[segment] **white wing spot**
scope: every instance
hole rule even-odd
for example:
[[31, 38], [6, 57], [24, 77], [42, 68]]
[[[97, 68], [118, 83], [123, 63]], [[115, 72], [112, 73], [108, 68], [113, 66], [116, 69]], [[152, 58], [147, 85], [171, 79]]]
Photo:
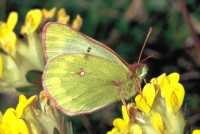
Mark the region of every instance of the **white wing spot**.
[[85, 76], [85, 72], [81, 67], [79, 72], [77, 72], [78, 75], [82, 77], [83, 76]]
[[83, 72], [82, 70], [80, 73], [81, 76], [84, 76], [85, 74], [84, 70]]

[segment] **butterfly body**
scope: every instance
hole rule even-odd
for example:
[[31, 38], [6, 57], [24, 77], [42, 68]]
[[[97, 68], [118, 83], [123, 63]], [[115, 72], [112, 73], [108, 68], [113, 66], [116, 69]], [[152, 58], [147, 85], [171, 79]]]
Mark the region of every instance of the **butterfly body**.
[[135, 66], [131, 66], [112, 50], [106, 46], [99, 42], [85, 35], [84, 35], [69, 27], [58, 23], [49, 23], [45, 25], [43, 32], [43, 44], [45, 59], [47, 63], [43, 73], [42, 82], [44, 89], [52, 102], [62, 111], [68, 115], [75, 115], [93, 112], [114, 102], [121, 99], [120, 95], [122, 95], [127, 99], [131, 98], [135, 93], [134, 86], [137, 81], [137, 74]]

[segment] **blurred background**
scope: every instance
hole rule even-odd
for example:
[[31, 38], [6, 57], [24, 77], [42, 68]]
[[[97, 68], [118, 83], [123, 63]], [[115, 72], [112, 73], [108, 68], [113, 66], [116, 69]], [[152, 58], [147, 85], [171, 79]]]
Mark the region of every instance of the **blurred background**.
[[[152, 26], [153, 30], [149, 38], [142, 55], [142, 60], [153, 53], [153, 57], [145, 61], [149, 69], [146, 79], [147, 83], [152, 78], [164, 73], [168, 74], [174, 72], [180, 73], [181, 77], [180, 83], [184, 85], [186, 94], [184, 102], [183, 111], [185, 112], [188, 125], [194, 128], [199, 127], [200, 121], [200, 96], [199, 92], [200, 88], [200, 40], [199, 36], [200, 30], [200, 0], [173, 0], [58, 0], [0, 0], [0, 20], [5, 22], [10, 12], [14, 11], [18, 12], [19, 18], [16, 26], [14, 30], [18, 38], [23, 38], [20, 34], [20, 29], [24, 22], [26, 14], [30, 9], [38, 8], [43, 9], [44, 8], [48, 10], [54, 7], [58, 8], [64, 8], [73, 21], [78, 13], [83, 19], [83, 24], [80, 30], [83, 33], [105, 44], [115, 51], [129, 63], [137, 62], [142, 46], [149, 28]], [[74, 133], [87, 133], [87, 129], [91, 129], [93, 132], [104, 133], [112, 128], [112, 122], [114, 118], [121, 117], [121, 102], [119, 102], [102, 110], [96, 112], [85, 117], [78, 117], [68, 118], [66, 119], [72, 122]], [[0, 109], [3, 114], [7, 108], [16, 106], [18, 99], [18, 94], [8, 94], [4, 92], [0, 94]], [[23, 91], [23, 93], [29, 96], [33, 94], [38, 94], [41, 89], [32, 91]], [[39, 70], [38, 75], [42, 74]]]

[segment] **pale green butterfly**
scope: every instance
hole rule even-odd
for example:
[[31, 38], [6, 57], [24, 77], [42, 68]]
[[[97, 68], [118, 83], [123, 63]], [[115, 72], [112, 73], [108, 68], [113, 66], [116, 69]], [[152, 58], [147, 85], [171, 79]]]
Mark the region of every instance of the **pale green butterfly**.
[[112, 50], [103, 44], [65, 25], [53, 22], [50, 22], [45, 25], [42, 36], [42, 41], [46, 63], [46, 66], [42, 78], [42, 83], [43, 87], [49, 98], [55, 105], [59, 109], [66, 114], [71, 116], [76, 115], [93, 112], [114, 102], [122, 98], [129, 99], [135, 94], [134, 87], [138, 84], [138, 80], [142, 79], [146, 74], [147, 70], [146, 66], [145, 66], [138, 61], [138, 63], [130, 65], [124, 60], [116, 53]]

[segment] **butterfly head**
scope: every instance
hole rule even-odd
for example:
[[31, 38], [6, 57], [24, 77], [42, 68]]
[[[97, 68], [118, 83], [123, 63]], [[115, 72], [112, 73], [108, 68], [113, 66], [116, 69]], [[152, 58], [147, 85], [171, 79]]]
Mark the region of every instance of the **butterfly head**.
[[135, 68], [135, 73], [138, 78], [139, 76], [139, 79], [143, 79], [146, 75], [148, 71], [148, 68], [146, 64], [137, 64]]
[[148, 68], [146, 64], [138, 63], [140, 64], [137, 63], [135, 64], [129, 65], [129, 69], [131, 70], [132, 74], [131, 78], [136, 78], [136, 77], [140, 79], [143, 79], [146, 75], [148, 71]]

